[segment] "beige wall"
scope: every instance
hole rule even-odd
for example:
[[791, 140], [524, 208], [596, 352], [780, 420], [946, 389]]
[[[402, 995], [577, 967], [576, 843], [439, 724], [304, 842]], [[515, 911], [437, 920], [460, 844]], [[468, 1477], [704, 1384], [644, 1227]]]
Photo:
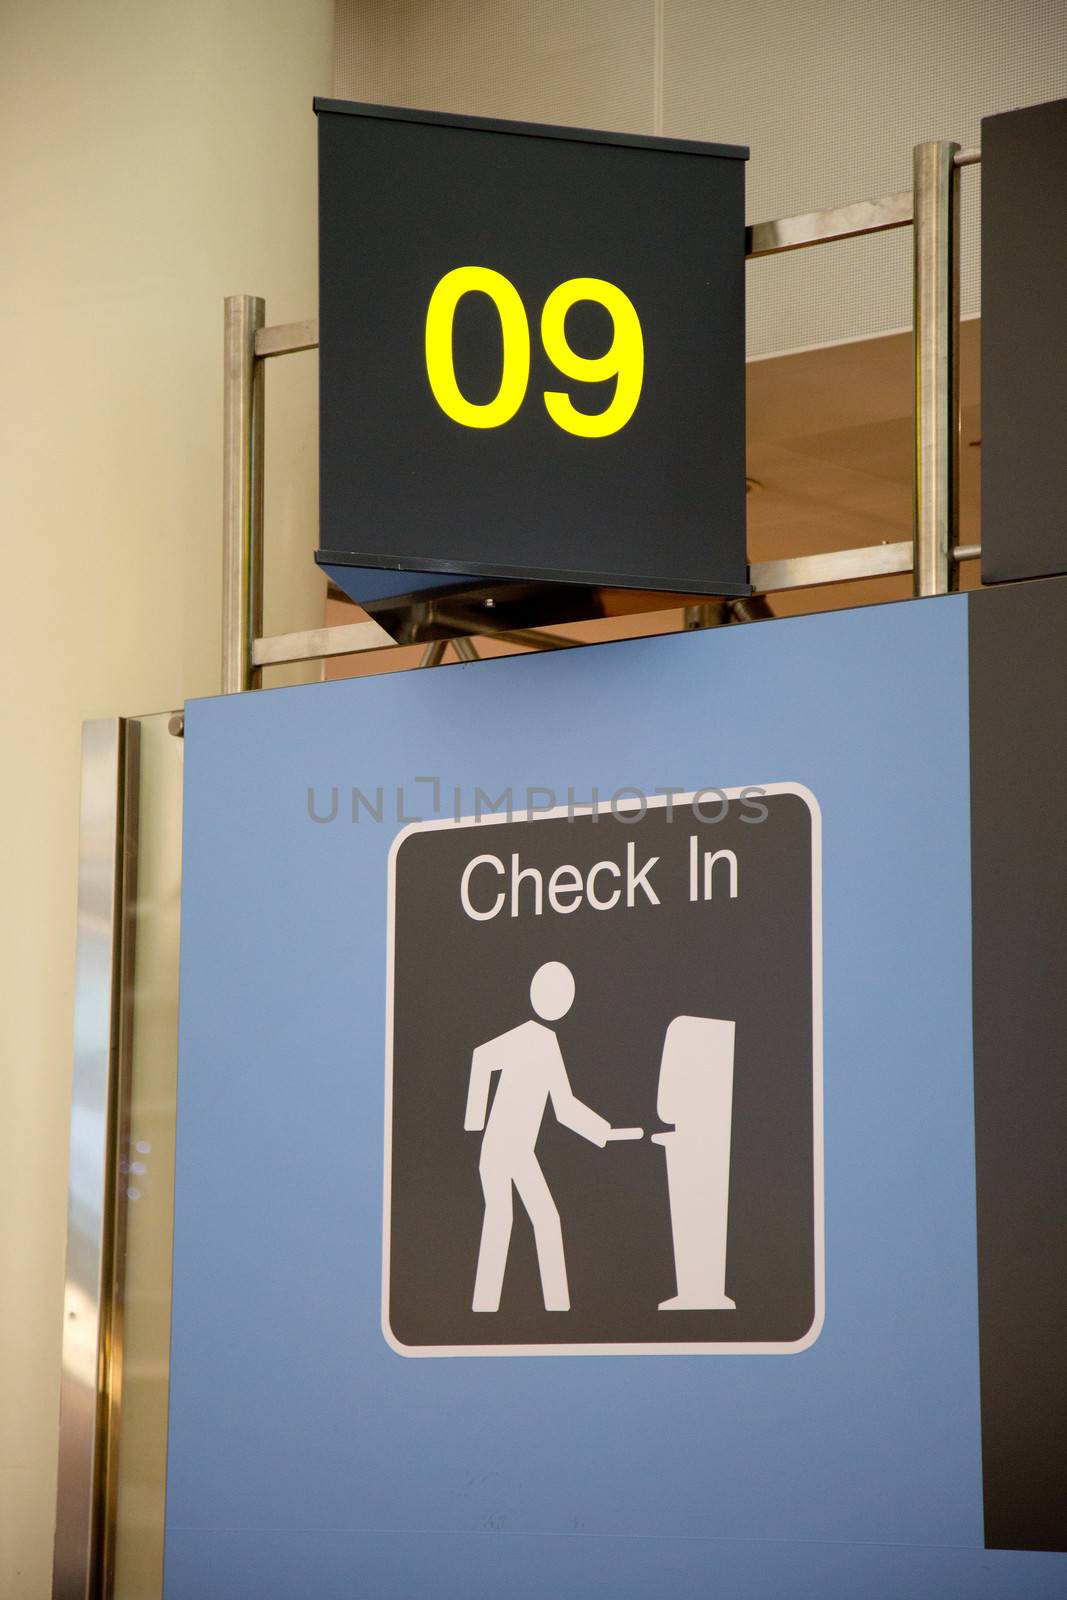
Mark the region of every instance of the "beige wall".
[[[162, 709], [218, 686], [222, 297], [231, 292], [263, 294], [272, 322], [306, 317], [316, 311], [314, 94], [331, 92], [332, 0], [138, 0], [5, 0], [0, 9], [0, 510], [0, 984], [0, 1595], [6, 1600], [41, 1600], [50, 1587], [65, 1218], [80, 725], [82, 718]], [[297, 356], [270, 373], [269, 626], [299, 627], [321, 618], [324, 585], [314, 571], [316, 441], [315, 356]]]

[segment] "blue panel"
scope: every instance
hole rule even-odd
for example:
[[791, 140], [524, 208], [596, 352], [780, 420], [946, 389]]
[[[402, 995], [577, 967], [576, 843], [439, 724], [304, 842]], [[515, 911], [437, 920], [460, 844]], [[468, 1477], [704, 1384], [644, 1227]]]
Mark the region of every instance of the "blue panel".
[[[855, 1596], [1051, 1594], [1067, 1570], [1062, 1560], [982, 1552], [971, 1061], [966, 604], [950, 599], [196, 703], [187, 712], [181, 1039], [167, 1546], [167, 1600], [249, 1594], [527, 1596], [698, 1594]], [[434, 814], [430, 775], [440, 776], [443, 815], [469, 812], [474, 789], [576, 791], [796, 782], [815, 792], [823, 812], [827, 1261], [826, 1324], [813, 1348], [793, 1355], [404, 1359], [387, 1347], [380, 1328], [386, 871], [389, 846], [404, 820]], [[384, 789], [387, 822], [350, 821], [350, 788]]]

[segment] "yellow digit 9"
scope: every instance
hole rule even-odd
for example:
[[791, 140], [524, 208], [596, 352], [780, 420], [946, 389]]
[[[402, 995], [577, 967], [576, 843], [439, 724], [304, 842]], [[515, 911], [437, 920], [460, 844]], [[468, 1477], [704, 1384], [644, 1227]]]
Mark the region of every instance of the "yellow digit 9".
[[[541, 320], [542, 341], [549, 359], [564, 376], [583, 382], [595, 382], [616, 376], [616, 390], [608, 407], [600, 413], [588, 414], [577, 409], [566, 392], [546, 391], [543, 399], [551, 418], [565, 431], [582, 437], [601, 438], [619, 431], [632, 417], [641, 395], [644, 361], [642, 332], [637, 312], [626, 294], [613, 283], [594, 278], [580, 277], [566, 281], [553, 290], [545, 304]], [[615, 327], [611, 346], [601, 357], [585, 358], [574, 351], [566, 340], [565, 317], [571, 306], [585, 299], [605, 306]]]
[[[426, 366], [430, 387], [439, 406], [453, 421], [468, 427], [486, 429], [503, 425], [515, 415], [525, 396], [530, 371], [530, 334], [526, 314], [519, 293], [507, 278], [490, 268], [466, 265], [449, 271], [434, 288], [427, 311], [425, 330]], [[495, 398], [479, 405], [464, 397], [456, 380], [453, 343], [454, 314], [460, 298], [474, 291], [489, 296], [499, 315], [503, 344], [503, 357], [500, 385]]]

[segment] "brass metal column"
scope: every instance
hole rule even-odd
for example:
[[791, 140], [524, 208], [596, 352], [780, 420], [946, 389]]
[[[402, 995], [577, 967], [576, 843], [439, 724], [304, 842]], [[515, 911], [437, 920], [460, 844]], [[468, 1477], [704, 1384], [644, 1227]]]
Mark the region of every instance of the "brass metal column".
[[959, 387], [959, 178], [955, 159], [960, 147], [951, 141], [932, 141], [914, 147], [914, 311], [915, 435], [913, 535], [914, 539], [914, 586], [916, 596], [944, 594], [958, 586], [958, 565], [952, 555], [958, 540], [958, 455], [960, 416]]
[[123, 1329], [122, 1325], [125, 1212], [118, 1179], [118, 1153], [125, 1141], [129, 1099], [130, 1012], [136, 856], [139, 728], [136, 722], [114, 719], [85, 723], [83, 734], [68, 1230], [63, 1332], [57, 1513], [52, 1600], [98, 1600], [109, 1593], [113, 1558], [115, 1469], [122, 1395]]
[[229, 296], [225, 302], [224, 429], [223, 493], [224, 499], [222, 610], [222, 693], [234, 693], [252, 688], [259, 678], [252, 660], [252, 643], [262, 632], [264, 436], [264, 367], [256, 355], [256, 334], [266, 321], [264, 300], [251, 296]]

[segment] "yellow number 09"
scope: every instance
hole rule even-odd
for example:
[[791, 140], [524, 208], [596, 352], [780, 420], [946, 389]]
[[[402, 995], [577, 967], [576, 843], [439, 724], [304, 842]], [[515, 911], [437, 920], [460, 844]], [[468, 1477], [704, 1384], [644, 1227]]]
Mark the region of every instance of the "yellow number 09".
[[[525, 310], [517, 290], [505, 276], [489, 268], [472, 266], [453, 269], [436, 286], [428, 306], [425, 333], [426, 368], [431, 390], [442, 412], [461, 425], [482, 429], [499, 427], [513, 418], [525, 397], [530, 371], [530, 334]], [[566, 378], [593, 383], [616, 377], [615, 393], [605, 410], [591, 414], [578, 410], [564, 391], [545, 391], [544, 402], [550, 416], [561, 429], [579, 437], [602, 438], [619, 431], [632, 418], [641, 394], [644, 364], [642, 331], [634, 305], [620, 288], [604, 280], [582, 276], [559, 285], [548, 297], [541, 316], [541, 338], [550, 361]], [[453, 349], [453, 322], [458, 301], [468, 292], [483, 292], [494, 302], [502, 326], [503, 358], [500, 384], [496, 397], [484, 404], [473, 403], [463, 395], [456, 380]], [[566, 340], [565, 319], [572, 306], [586, 300], [602, 304], [611, 316], [614, 330], [610, 348], [600, 357], [586, 358], [574, 351]]]

